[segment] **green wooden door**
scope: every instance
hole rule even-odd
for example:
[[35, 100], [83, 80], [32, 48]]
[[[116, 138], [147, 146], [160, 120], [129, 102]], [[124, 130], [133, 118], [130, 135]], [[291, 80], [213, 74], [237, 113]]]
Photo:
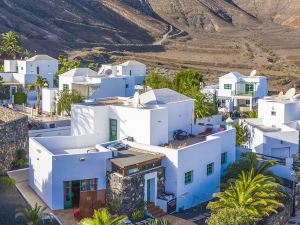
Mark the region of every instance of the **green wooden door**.
[[110, 141], [114, 141], [117, 140], [117, 120], [115, 119], [110, 119], [109, 122], [109, 133]]
[[72, 189], [72, 182], [70, 181], [65, 181], [64, 184], [64, 209], [68, 209], [72, 208], [72, 194], [73, 196]]
[[155, 202], [155, 180], [153, 177], [152, 179], [148, 179], [147, 182], [147, 202]]

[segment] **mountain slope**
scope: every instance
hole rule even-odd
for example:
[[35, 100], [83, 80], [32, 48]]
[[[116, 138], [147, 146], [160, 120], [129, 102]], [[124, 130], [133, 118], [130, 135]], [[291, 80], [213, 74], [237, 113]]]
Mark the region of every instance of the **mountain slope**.
[[171, 29], [175, 34], [181, 31], [185, 31], [194, 37], [203, 32], [229, 32], [254, 29], [258, 27], [264, 29], [265, 23], [276, 23], [297, 28], [300, 24], [300, 0], [294, 0], [178, 0], [54, 0], [0, 0], [0, 33], [12, 30], [20, 33], [25, 47], [33, 51], [46, 52], [53, 52], [105, 45], [115, 45], [121, 44], [125, 45], [144, 44], [150, 45], [159, 39]]

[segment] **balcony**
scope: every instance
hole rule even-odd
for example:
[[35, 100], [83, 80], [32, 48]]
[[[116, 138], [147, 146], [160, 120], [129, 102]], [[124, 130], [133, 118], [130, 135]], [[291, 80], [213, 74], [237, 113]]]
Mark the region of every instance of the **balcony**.
[[232, 91], [232, 96], [255, 96], [256, 94], [256, 92], [254, 91], [243, 91], [236, 90]]

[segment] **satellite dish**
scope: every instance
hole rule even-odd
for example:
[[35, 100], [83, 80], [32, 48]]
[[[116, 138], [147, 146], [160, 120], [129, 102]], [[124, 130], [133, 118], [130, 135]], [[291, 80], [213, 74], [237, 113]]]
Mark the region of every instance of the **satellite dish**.
[[284, 95], [285, 94], [281, 91], [278, 95], [278, 99], [281, 100], [283, 99]]
[[257, 70], [253, 70], [250, 74], [250, 77], [255, 77], [257, 73]]
[[285, 97], [289, 99], [292, 99], [296, 93], [296, 89], [294, 88], [289, 89], [285, 94]]
[[136, 91], [133, 97], [133, 106], [136, 108], [138, 108], [140, 104], [140, 96], [138, 91]]

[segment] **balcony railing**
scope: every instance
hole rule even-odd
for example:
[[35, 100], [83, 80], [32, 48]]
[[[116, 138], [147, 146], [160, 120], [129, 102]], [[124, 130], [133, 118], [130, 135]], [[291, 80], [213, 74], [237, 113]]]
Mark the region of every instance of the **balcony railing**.
[[235, 90], [233, 91], [232, 92], [233, 97], [234, 96], [238, 95], [249, 96], [255, 96], [256, 94], [256, 92], [254, 91], [243, 91]]

